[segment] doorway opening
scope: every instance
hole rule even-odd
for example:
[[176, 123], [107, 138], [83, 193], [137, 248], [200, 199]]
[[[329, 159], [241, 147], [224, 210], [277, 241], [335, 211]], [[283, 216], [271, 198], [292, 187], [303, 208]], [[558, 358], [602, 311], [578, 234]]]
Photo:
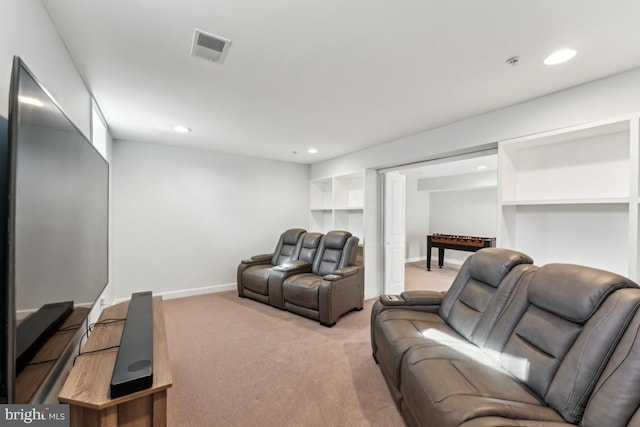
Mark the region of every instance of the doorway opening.
[[495, 238], [497, 233], [498, 204], [497, 183], [497, 149], [437, 160], [380, 171], [384, 176], [383, 209], [384, 276], [383, 293], [396, 294], [406, 290], [428, 290], [447, 291], [462, 264], [472, 252], [448, 249], [444, 251], [443, 267], [439, 269], [439, 251], [434, 249], [430, 265], [432, 271], [427, 271], [427, 236], [435, 234]]

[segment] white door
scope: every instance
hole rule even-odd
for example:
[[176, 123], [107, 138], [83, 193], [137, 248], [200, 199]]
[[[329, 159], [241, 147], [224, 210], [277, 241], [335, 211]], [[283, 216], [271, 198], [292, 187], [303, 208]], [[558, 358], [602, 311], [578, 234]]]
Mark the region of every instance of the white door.
[[390, 172], [385, 174], [384, 211], [385, 273], [384, 294], [400, 294], [404, 289], [405, 255], [405, 176], [397, 172]]

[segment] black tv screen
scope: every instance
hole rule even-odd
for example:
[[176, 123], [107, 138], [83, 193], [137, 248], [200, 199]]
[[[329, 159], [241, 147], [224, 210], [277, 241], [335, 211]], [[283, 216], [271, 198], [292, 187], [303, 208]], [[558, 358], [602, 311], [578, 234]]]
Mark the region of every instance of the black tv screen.
[[109, 170], [108, 164], [87, 138], [68, 118], [49, 94], [17, 56], [13, 65], [9, 104], [8, 139], [3, 173], [7, 184], [1, 183], [6, 203], [0, 205], [8, 225], [4, 266], [2, 298], [0, 302], [5, 328], [3, 339], [4, 348], [0, 357], [5, 358], [0, 387], [0, 402], [13, 402], [16, 370], [16, 343], [20, 341], [17, 325], [31, 318], [44, 306], [71, 301], [74, 307], [82, 306], [91, 307], [108, 282], [108, 192]]

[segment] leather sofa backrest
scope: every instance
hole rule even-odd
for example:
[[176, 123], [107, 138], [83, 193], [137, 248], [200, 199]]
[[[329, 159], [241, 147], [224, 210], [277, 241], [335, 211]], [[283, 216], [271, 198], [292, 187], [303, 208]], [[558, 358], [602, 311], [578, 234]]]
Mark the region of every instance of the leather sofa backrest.
[[[632, 281], [616, 274], [587, 267], [567, 264], [548, 264], [538, 269], [523, 286], [526, 293], [526, 304], [513, 304], [516, 310], [526, 307], [500, 353], [501, 365], [536, 393], [568, 422], [577, 423], [581, 418], [588, 399], [597, 378], [619, 338], [619, 332], [625, 328], [631, 312], [640, 301], [640, 292], [619, 292], [622, 288], [638, 287]], [[511, 318], [507, 312], [505, 319]]]
[[303, 261], [313, 264], [316, 255], [323, 235], [322, 233], [311, 232], [306, 234], [303, 238], [299, 255], [297, 259]]
[[443, 299], [438, 314], [459, 333], [478, 346], [483, 346], [492, 327], [503, 310], [521, 275], [526, 271], [525, 267], [511, 271], [517, 266], [523, 264], [529, 265], [533, 263], [532, 259], [526, 255], [512, 250], [496, 248], [486, 248], [480, 250], [469, 257], [462, 266], [451, 287]]
[[346, 231], [333, 230], [322, 237], [312, 268], [313, 273], [320, 276], [331, 274], [338, 269], [354, 264], [356, 255], [357, 246], [359, 239]]
[[[640, 424], [640, 365], [640, 314], [636, 305], [634, 316], [617, 346], [596, 384], [590, 400], [587, 405], [581, 425], [585, 427], [598, 427], [602, 426], [619, 427], [630, 425], [633, 418]], [[640, 291], [630, 289], [621, 291], [627, 293]]]
[[299, 255], [302, 243], [302, 239], [306, 232], [304, 229], [295, 228], [287, 230], [281, 235], [274, 251], [271, 263], [273, 265], [279, 265], [285, 262], [296, 259]]

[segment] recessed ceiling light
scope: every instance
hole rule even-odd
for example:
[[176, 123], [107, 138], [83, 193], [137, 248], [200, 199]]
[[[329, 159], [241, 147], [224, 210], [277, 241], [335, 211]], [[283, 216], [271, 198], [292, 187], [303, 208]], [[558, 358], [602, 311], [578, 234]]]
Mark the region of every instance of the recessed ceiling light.
[[311, 148], [306, 151], [310, 154], [317, 154], [318, 152], [319, 151], [315, 148]]
[[479, 170], [482, 170], [487, 169], [487, 166], [483, 165], [481, 165], [477, 166], [478, 171]]
[[178, 125], [173, 128], [176, 132], [183, 133], [187, 133], [191, 132], [191, 129], [187, 127], [180, 125]]
[[25, 96], [19, 96], [18, 99], [20, 102], [26, 104], [39, 107], [43, 107], [44, 106], [43, 102], [36, 98], [29, 97]]
[[561, 49], [554, 52], [545, 59], [544, 62], [547, 65], [554, 65], [562, 63], [567, 61], [571, 59], [576, 55], [577, 51], [573, 49]]

